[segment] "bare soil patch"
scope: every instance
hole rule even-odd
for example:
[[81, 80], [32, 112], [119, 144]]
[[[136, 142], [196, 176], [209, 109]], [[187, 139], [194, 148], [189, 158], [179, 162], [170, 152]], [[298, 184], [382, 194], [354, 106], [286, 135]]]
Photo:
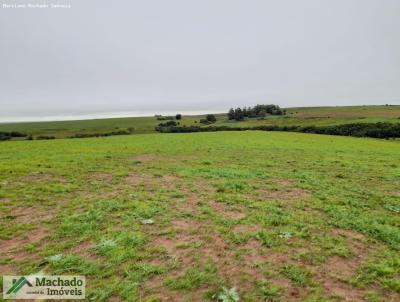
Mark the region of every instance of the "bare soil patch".
[[57, 175], [54, 175], [50, 173], [36, 172], [28, 175], [22, 176], [18, 178], [18, 181], [32, 183], [42, 182], [61, 183], [65, 183], [67, 182], [65, 178], [61, 176]]
[[248, 234], [255, 233], [261, 230], [263, 226], [254, 224], [251, 225], [239, 224], [233, 227], [233, 231], [234, 233], [243, 234]]
[[245, 213], [243, 213], [243, 210], [238, 208], [237, 206], [235, 207], [230, 207], [227, 205], [223, 203], [217, 202], [210, 202], [209, 205], [220, 214], [225, 217], [231, 218], [234, 219], [241, 219], [247, 216], [246, 215]]
[[293, 199], [302, 200], [307, 199], [310, 195], [310, 193], [300, 188], [295, 187], [295, 184], [291, 180], [283, 179], [279, 179], [281, 180], [274, 181], [276, 188], [272, 190], [264, 187], [266, 186], [261, 185], [261, 188], [257, 192], [258, 198], [263, 200], [265, 199], [288, 200], [295, 200]]
[[[8, 240], [4, 240], [0, 241], [0, 255], [5, 259], [9, 258], [18, 263], [23, 261], [30, 260], [37, 260], [40, 258], [36, 254], [30, 253], [24, 249], [29, 244], [33, 244], [39, 247], [44, 244], [44, 238], [49, 234], [49, 230], [45, 228], [39, 228], [34, 230], [26, 231], [25, 238], [13, 238]], [[14, 269], [13, 266], [8, 266], [7, 269]], [[16, 273], [15, 269], [12, 273]]]
[[9, 215], [15, 217], [15, 221], [19, 223], [34, 224], [51, 221], [55, 217], [56, 213], [56, 209], [53, 207], [47, 207], [43, 205], [37, 205], [39, 206], [21, 207], [17, 207], [12, 209]]
[[158, 155], [154, 154], [144, 154], [135, 156], [129, 158], [129, 160], [137, 161], [145, 163], [149, 162], [153, 162], [161, 159], [160, 158]]
[[111, 173], [101, 172], [97, 172], [89, 175], [89, 182], [100, 182], [111, 183], [113, 178], [113, 176]]
[[343, 257], [335, 256], [330, 257], [324, 265], [318, 269], [314, 269], [314, 273], [323, 286], [325, 290], [330, 296], [339, 298], [343, 301], [364, 301], [365, 292], [361, 289], [355, 288], [346, 283], [368, 257], [370, 252], [374, 250], [374, 245], [372, 244], [367, 245], [365, 236], [362, 234], [351, 230], [343, 229], [336, 229], [332, 231], [333, 236], [339, 236], [345, 238], [351, 248], [352, 256], [347, 258]]
[[150, 174], [142, 173], [137, 173], [135, 174], [131, 174], [125, 178], [125, 182], [130, 185], [136, 186], [140, 186], [147, 191], [152, 192], [161, 189], [159, 188], [170, 190], [175, 189], [179, 184], [180, 178], [176, 176], [172, 175], [167, 175], [159, 176]]

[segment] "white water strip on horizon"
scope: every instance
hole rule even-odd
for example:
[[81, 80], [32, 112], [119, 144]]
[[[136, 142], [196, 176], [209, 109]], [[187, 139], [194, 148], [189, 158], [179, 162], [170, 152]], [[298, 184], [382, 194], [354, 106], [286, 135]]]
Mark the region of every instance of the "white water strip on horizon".
[[[10, 117], [0, 117], [0, 123], [7, 123], [30, 122], [39, 122], [62, 121], [84, 120], [99, 119], [117, 118], [136, 117], [148, 117], [155, 116], [154, 112], [146, 111], [126, 111], [122, 112], [107, 112], [87, 114], [75, 115], [65, 115], [43, 116], [32, 116]], [[212, 112], [204, 111], [181, 111], [155, 113], [161, 115], [172, 115], [174, 116], [178, 113], [185, 115], [203, 115]]]

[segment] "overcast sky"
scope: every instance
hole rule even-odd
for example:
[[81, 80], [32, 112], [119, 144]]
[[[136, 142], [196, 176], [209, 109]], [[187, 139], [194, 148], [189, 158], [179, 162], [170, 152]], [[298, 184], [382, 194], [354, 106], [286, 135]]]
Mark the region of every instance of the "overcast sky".
[[[87, 115], [91, 113], [110, 112], [158, 113], [169, 112], [212, 112], [225, 111], [232, 106], [253, 105], [259, 103], [275, 103], [285, 107], [319, 105], [400, 104], [400, 0], [154, 0], [53, 0], [17, 0], [0, 0], [0, 121], [30, 117]], [[10, 8], [2, 7], [8, 3], [62, 3], [71, 5], [70, 9]]]

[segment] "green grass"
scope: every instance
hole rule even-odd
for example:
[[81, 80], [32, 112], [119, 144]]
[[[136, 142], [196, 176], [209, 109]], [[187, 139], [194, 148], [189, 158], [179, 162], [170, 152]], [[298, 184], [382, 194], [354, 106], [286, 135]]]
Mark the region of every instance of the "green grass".
[[[71, 136], [75, 134], [107, 133], [118, 130], [125, 130], [133, 127], [133, 133], [137, 134], [150, 133], [155, 133], [155, 126], [166, 121], [160, 121], [153, 117], [130, 117], [128, 118], [115, 118], [101, 119], [83, 120], [65, 121], [43, 122], [12, 123], [0, 124], [0, 131], [18, 131], [32, 135], [35, 137], [41, 135], [54, 136], [58, 138], [63, 138]], [[182, 125], [191, 125], [195, 120], [199, 120], [200, 117], [196, 116], [186, 116], [184, 120], [180, 121]]]
[[399, 277], [400, 218], [397, 210], [400, 206], [400, 142], [370, 139], [293, 133], [251, 131], [178, 134], [147, 134], [81, 139], [62, 139], [51, 141], [9, 141], [0, 143], [0, 266], [2, 274], [28, 274], [43, 271], [50, 274], [86, 275], [88, 300], [159, 301], [166, 297], [188, 301], [216, 301], [219, 296], [228, 297], [229, 289], [234, 288], [242, 301], [341, 301], [348, 296], [350, 300], [393, 301], [400, 299]]
[[[400, 123], [400, 106], [393, 106], [356, 106], [334, 107], [316, 107], [288, 108], [286, 116], [271, 116], [264, 119], [252, 118], [239, 122], [227, 120], [226, 114], [216, 114], [217, 122], [213, 125], [220, 126], [233, 126], [250, 127], [263, 125], [296, 126], [319, 126], [336, 125], [348, 123], [366, 123], [387, 122]], [[122, 130], [133, 129], [132, 134], [154, 133], [156, 125], [166, 121], [160, 121], [153, 117], [130, 117], [128, 118], [116, 118], [69, 121], [41, 122], [14, 123], [0, 124], [0, 131], [17, 131], [29, 134], [35, 137], [40, 135], [51, 136], [58, 138], [64, 138], [78, 134], [108, 133], [113, 131]], [[201, 125], [198, 121], [206, 115], [200, 115], [198, 116], [186, 116], [180, 121], [181, 125]]]
[[291, 108], [287, 109], [287, 116], [273, 116], [262, 119], [248, 119], [239, 123], [232, 121], [228, 121], [225, 119], [219, 119], [217, 124], [223, 126], [228, 126], [239, 125], [249, 127], [264, 125], [295, 126], [321, 126], [336, 125], [354, 123], [366, 123], [387, 122], [400, 123], [400, 106], [395, 106], [353, 106], [331, 107], [311, 107]]

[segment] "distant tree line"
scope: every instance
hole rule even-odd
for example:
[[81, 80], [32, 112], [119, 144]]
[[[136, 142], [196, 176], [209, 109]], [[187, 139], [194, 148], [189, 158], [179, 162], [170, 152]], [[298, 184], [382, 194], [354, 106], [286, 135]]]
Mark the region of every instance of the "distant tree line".
[[172, 120], [176, 119], [177, 120], [181, 120], [182, 118], [182, 114], [179, 114], [179, 113], [174, 116], [170, 116], [156, 115], [155, 116], [157, 120]]
[[118, 135], [131, 135], [134, 129], [132, 128], [130, 128], [126, 130], [119, 130], [110, 132], [102, 133], [79, 133], [73, 135], [67, 138], [80, 138], [99, 137], [104, 137]]
[[248, 118], [263, 118], [268, 115], [285, 115], [286, 111], [282, 109], [277, 105], [272, 104], [262, 105], [258, 104], [257, 106], [251, 107], [235, 108], [237, 109], [231, 108], [228, 112], [228, 118], [229, 120], [233, 120], [240, 121], [247, 117]]
[[176, 118], [173, 116], [169, 116], [155, 115], [156, 119], [159, 120], [173, 120]]
[[0, 131], [0, 141], [9, 140], [15, 137], [27, 137], [27, 134], [16, 131], [12, 131], [8, 132]]
[[358, 123], [327, 126], [288, 126], [266, 125], [251, 127], [240, 127], [218, 126], [210, 126], [206, 127], [194, 126], [178, 126], [160, 127], [157, 131], [164, 133], [178, 133], [201, 132], [228, 131], [243, 131], [250, 130], [273, 131], [285, 131], [331, 135], [378, 138], [386, 139], [393, 138], [400, 138], [400, 124], [394, 123], [384, 123], [380, 122], [378, 123]]
[[[50, 140], [55, 139], [55, 136], [39, 135], [41, 136], [37, 136], [36, 139], [37, 140]], [[28, 140], [32, 140], [34, 138], [30, 137], [29, 138]]]

